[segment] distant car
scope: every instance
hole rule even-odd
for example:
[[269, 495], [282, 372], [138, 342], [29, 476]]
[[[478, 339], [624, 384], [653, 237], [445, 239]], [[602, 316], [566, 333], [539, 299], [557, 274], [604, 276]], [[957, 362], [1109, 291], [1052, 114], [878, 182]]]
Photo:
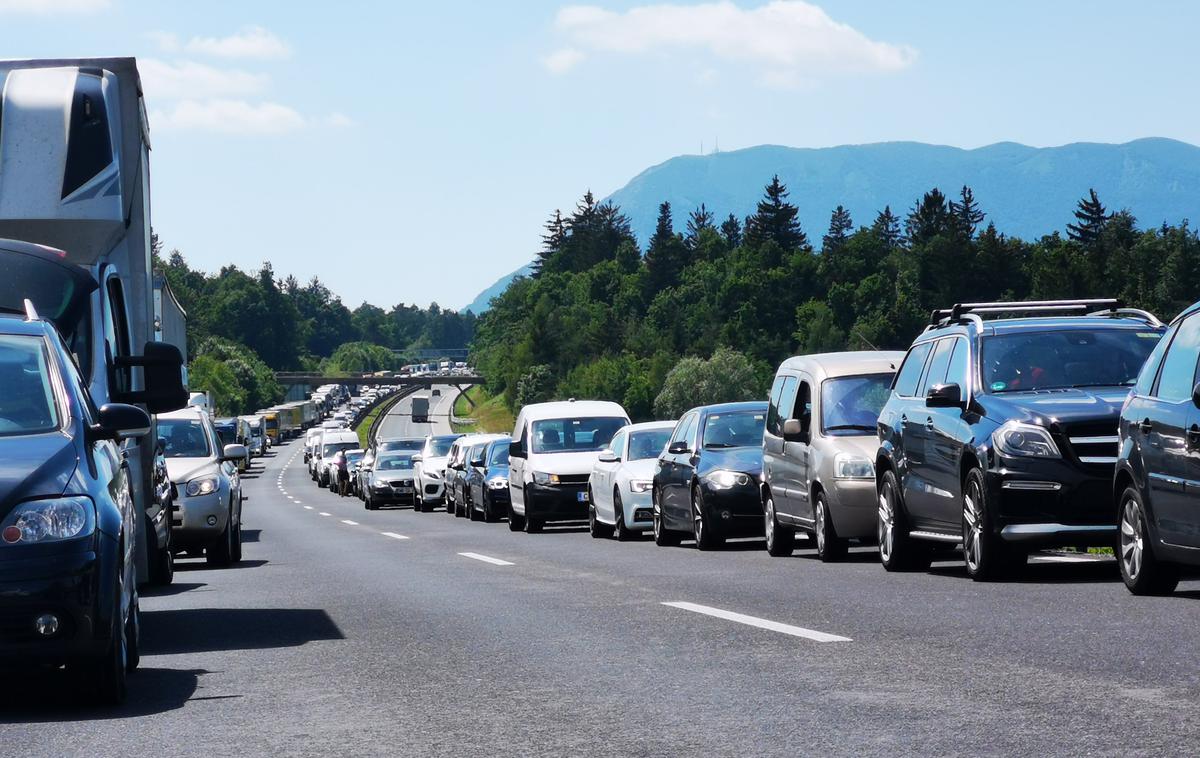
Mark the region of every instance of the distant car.
[[437, 397], [441, 395], [441, 390], [438, 388], [433, 388], [431, 392], [431, 396]]
[[484, 458], [485, 450], [489, 443], [503, 435], [469, 435], [463, 440], [470, 440], [464, 449], [462, 460], [463, 467], [459, 476], [455, 477], [452, 482], [455, 492], [455, 516], [467, 517], [474, 521], [474, 507], [471, 501], [471, 477], [476, 476], [482, 476], [482, 470], [487, 465]]
[[312, 473], [312, 466], [310, 462], [313, 450], [323, 430], [321, 427], [313, 427], [306, 431], [305, 436], [303, 458], [305, 463], [309, 464], [310, 477]]
[[620, 542], [632, 539], [636, 533], [651, 530], [653, 526], [653, 513], [651, 491], [658, 456], [665, 448], [675, 426], [674, 421], [632, 424], [617, 432], [608, 448], [601, 452], [589, 478], [589, 530], [592, 536], [599, 538], [615, 535]]
[[325, 487], [331, 487], [331, 481], [335, 482], [332, 486], [336, 489], [336, 475], [333, 471], [333, 457], [339, 452], [350, 450], [359, 449], [359, 439], [357, 433], [346, 430], [328, 430], [321, 436], [319, 455], [317, 466], [317, 478], [318, 486]]
[[241, 484], [236, 465], [245, 455], [245, 445], [231, 444], [222, 447], [207, 413], [197, 408], [187, 408], [158, 416], [157, 426], [168, 471], [179, 495], [173, 517], [172, 545], [175, 552], [202, 552], [210, 565], [227, 566], [242, 559], [241, 527], [242, 501]]
[[416, 485], [420, 495], [419, 508], [424, 511], [441, 503], [445, 496], [444, 481], [448, 454], [453, 443], [463, 435], [452, 434], [450, 435], [431, 435], [426, 437], [424, 445], [414, 460]]
[[468, 479], [470, 511], [469, 516], [473, 521], [478, 513], [486, 523], [497, 521], [508, 512], [508, 482], [510, 437], [504, 435], [484, 444], [480, 453], [472, 462], [472, 467]]
[[376, 510], [383, 505], [399, 503], [417, 505], [417, 493], [415, 485], [412, 459], [415, 453], [408, 451], [381, 453], [375, 460], [367, 475], [365, 494], [365, 509]]
[[10, 668], [31, 663], [66, 665], [82, 674], [82, 681], [102, 703], [116, 704], [125, 698], [127, 673], [138, 666], [140, 621], [134, 550], [135, 519], [142, 518], [133, 500], [130, 471], [119, 446], [122, 440], [147, 435], [152, 420], [137, 406], [114, 404], [94, 408], [76, 364], [53, 326], [36, 318], [0, 317], [0, 470], [0, 496], [6, 510], [0, 521], [0, 659]]
[[768, 407], [766, 402], [744, 402], [704, 406], [693, 409], [681, 418], [672, 434], [667, 449], [660, 454], [653, 479], [653, 526], [656, 545], [679, 545], [682, 533], [692, 536], [700, 550], [718, 550], [728, 537], [760, 536], [764, 533], [760, 495], [763, 434]]

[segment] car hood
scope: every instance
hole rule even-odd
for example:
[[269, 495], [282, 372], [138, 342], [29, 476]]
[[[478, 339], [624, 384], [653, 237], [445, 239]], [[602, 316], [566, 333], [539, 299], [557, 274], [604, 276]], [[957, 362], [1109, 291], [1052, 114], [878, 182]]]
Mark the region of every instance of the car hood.
[[600, 451], [578, 452], [545, 453], [532, 455], [528, 462], [528, 470], [549, 474], [572, 475], [590, 474], [599, 457]]
[[61, 495], [65, 491], [78, 464], [78, 456], [74, 439], [63, 433], [54, 433], [28, 436], [0, 437], [0, 518], [8, 514], [16, 503], [31, 498]]
[[622, 466], [622, 474], [627, 478], [631, 480], [652, 480], [657, 464], [657, 458], [650, 458], [624, 462]]
[[1005, 393], [980, 396], [979, 401], [984, 408], [986, 416], [1000, 423], [1014, 419], [1047, 426], [1055, 422], [1067, 424], [1089, 421], [1112, 421], [1114, 430], [1117, 426], [1122, 405], [1130, 390], [1126, 387], [1104, 387]]
[[510, 470], [509, 466], [500, 465], [488, 466], [486, 472], [486, 478], [490, 479], [495, 478], [503, 478], [507, 479]]
[[421, 464], [424, 469], [436, 471], [444, 471], [446, 467], [447, 457], [443, 456], [444, 457], [434, 457], [422, 460]]
[[697, 469], [704, 473], [716, 470], [731, 470], [757, 476], [761, 473], [762, 465], [762, 449], [758, 447], [739, 447], [720, 449], [704, 449], [701, 453], [701, 461]]
[[174, 484], [183, 484], [192, 479], [202, 475], [217, 474], [219, 470], [218, 465], [212, 458], [167, 458], [166, 464], [169, 477]]

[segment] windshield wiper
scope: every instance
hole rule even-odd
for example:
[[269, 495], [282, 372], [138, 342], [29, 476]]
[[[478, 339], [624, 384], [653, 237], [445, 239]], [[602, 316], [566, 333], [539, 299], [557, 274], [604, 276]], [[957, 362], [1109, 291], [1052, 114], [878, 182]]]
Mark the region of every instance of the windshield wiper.
[[712, 449], [733, 448], [738, 446], [730, 443], [716, 442], [711, 443], [705, 443], [704, 447], [707, 449]]
[[876, 427], [872, 426], [857, 424], [842, 424], [840, 425], [836, 425], [825, 427], [825, 431], [855, 430], [876, 431]]
[[1132, 386], [1135, 381], [1127, 381], [1123, 382], [1086, 383], [1074, 384], [1068, 386], [1071, 388], [1082, 388], [1105, 387], [1117, 387]]

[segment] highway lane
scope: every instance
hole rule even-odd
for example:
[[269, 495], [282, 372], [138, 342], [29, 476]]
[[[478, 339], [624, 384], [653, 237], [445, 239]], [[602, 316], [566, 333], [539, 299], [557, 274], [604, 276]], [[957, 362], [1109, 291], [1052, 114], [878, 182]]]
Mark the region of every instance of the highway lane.
[[[358, 501], [319, 490], [308, 480], [295, 443], [283, 447], [247, 485], [249, 542], [244, 568], [221, 571], [186, 565], [172, 591], [143, 599], [146, 653], [128, 705], [116, 716], [62, 702], [52, 684], [23, 682], [19, 698], [8, 694], [0, 729], [6, 755], [60, 755], [110, 753], [341, 755], [756, 755], [942, 753], [1183, 753], [1197, 741], [1195, 659], [1200, 586], [1190, 582], [1173, 598], [1132, 598], [1117, 580], [1111, 563], [1036, 563], [1020, 582], [980, 585], [968, 581], [956, 563], [940, 564], [929, 574], [887, 575], [865, 548], [841, 565], [822, 565], [803, 547], [791, 559], [770, 559], [757, 541], [737, 542], [720, 553], [593, 540], [579, 527], [554, 528], [539, 536], [406, 508], [367, 512]], [[828, 643], [706, 614], [738, 614], [850, 640]], [[703, 614], [665, 603], [703, 605]]]
[[431, 396], [432, 388], [418, 393], [430, 397], [429, 423], [414, 423], [411, 419], [412, 397], [403, 397], [391, 408], [379, 427], [378, 432], [382, 437], [423, 437], [429, 434], [451, 434], [450, 415], [454, 400], [459, 392], [455, 388], [448, 386], [438, 386], [439, 396]]

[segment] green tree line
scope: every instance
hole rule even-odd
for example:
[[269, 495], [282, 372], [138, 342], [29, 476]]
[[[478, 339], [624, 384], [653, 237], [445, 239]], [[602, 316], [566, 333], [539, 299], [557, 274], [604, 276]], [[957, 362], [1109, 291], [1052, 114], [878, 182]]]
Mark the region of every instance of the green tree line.
[[1004, 235], [987, 218], [968, 186], [949, 196], [934, 187], [901, 216], [886, 206], [868, 223], [857, 225], [846, 208], [835, 208], [817, 250], [800, 224], [786, 187], [774, 176], [750, 217], [718, 217], [703, 205], [690, 211], [680, 232], [669, 203], [661, 204], [656, 229], [642, 253], [620, 208], [586, 194], [569, 216], [556, 211], [548, 223], [532, 276], [515, 279], [478, 321], [472, 359], [488, 378], [490, 388], [513, 407], [554, 397], [593, 397], [621, 401], [636, 419], [675, 414], [680, 404], [680, 382], [666, 380], [678, 363], [687, 375], [718, 364], [734, 377], [727, 400], [745, 396], [746, 370], [756, 374], [762, 397], [774, 367], [789, 355], [848, 349], [905, 349], [922, 329], [932, 309], [966, 301], [1070, 298], [1112, 296], [1167, 318], [1200, 296], [1200, 240], [1186, 222], [1141, 230], [1130, 211], [1108, 212], [1094, 191], [1088, 191], [1064, 230], [1030, 241]]

